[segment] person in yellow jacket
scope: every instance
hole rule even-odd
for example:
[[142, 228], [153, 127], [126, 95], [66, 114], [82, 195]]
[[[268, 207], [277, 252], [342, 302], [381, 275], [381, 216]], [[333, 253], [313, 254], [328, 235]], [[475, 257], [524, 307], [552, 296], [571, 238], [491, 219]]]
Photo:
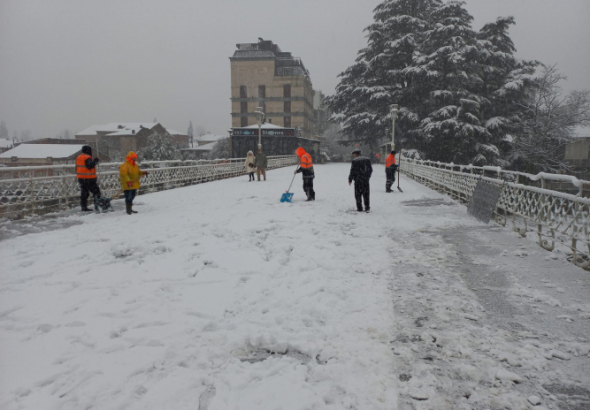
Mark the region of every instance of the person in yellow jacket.
[[120, 174], [121, 186], [124, 191], [127, 215], [138, 212], [132, 209], [133, 201], [137, 193], [137, 191], [140, 187], [140, 179], [144, 176], [148, 174], [148, 172], [140, 170], [137, 164], [137, 154], [131, 150], [126, 157], [126, 161], [120, 167]]

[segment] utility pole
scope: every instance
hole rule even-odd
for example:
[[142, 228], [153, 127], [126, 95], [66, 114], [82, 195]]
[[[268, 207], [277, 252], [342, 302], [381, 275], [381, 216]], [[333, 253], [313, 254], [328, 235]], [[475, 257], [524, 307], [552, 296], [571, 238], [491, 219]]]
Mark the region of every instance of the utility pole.
[[392, 104], [391, 107], [392, 127], [392, 135], [391, 146], [391, 150], [395, 150], [395, 123], [398, 114], [399, 108], [398, 104]]

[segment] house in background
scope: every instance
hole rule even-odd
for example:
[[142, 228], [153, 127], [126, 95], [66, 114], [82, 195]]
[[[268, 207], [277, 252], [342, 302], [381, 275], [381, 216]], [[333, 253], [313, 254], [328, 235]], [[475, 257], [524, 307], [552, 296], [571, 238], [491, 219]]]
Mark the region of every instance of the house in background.
[[11, 140], [5, 139], [0, 139], [0, 153], [2, 153], [9, 150], [13, 147], [13, 143]]
[[588, 180], [590, 179], [590, 134], [586, 135], [578, 134], [576, 140], [566, 146], [564, 159], [571, 165], [574, 167], [574, 173], [578, 178]]
[[194, 142], [196, 142], [198, 146], [201, 146], [209, 144], [218, 142], [229, 137], [226, 135], [217, 135], [209, 133], [202, 135], [194, 138]]
[[23, 143], [14, 148], [0, 154], [0, 165], [13, 167], [24, 166], [39, 166], [56, 165], [75, 164], [76, 158], [80, 154], [84, 144], [33, 144]]
[[76, 140], [85, 141], [95, 144], [99, 149], [100, 154], [116, 157], [119, 156], [124, 156], [130, 151], [137, 152], [148, 145], [148, 137], [155, 133], [164, 136], [169, 137], [173, 143], [178, 148], [187, 148], [189, 145], [189, 136], [185, 134], [166, 128], [159, 123], [110, 123], [102, 125], [94, 125], [74, 135]]

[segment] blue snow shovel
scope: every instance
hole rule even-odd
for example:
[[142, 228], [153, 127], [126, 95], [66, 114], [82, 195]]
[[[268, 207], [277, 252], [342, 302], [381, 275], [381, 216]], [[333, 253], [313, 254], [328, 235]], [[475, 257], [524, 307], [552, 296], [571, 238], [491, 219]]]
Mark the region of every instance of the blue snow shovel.
[[289, 191], [291, 187], [293, 182], [296, 175], [296, 173], [294, 173], [293, 178], [290, 185], [288, 190], [284, 193], [282, 195], [280, 202], [292, 202], [292, 200], [294, 193], [289, 193]]

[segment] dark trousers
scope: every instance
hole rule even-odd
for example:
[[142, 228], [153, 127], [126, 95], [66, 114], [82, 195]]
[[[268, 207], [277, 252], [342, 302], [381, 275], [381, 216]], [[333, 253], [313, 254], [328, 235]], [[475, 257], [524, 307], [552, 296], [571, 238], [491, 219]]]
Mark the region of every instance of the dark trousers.
[[125, 199], [125, 203], [128, 204], [132, 204], [137, 192], [137, 190], [125, 190], [124, 193]]
[[255, 180], [254, 173], [255, 172], [250, 172], [248, 173], [249, 177], [249, 181], [251, 181]]
[[396, 170], [391, 168], [386, 168], [386, 191], [390, 191], [391, 189], [391, 187], [395, 181], [395, 174]]
[[100, 189], [97, 183], [97, 178], [89, 179], [84, 179], [80, 178], [78, 180], [81, 190], [81, 205], [83, 208], [87, 207], [89, 195], [92, 193], [95, 204], [96, 204], [96, 200], [100, 198], [101, 194]]
[[315, 200], [315, 192], [313, 188], [313, 178], [303, 178], [303, 189], [307, 196], [309, 200]]
[[369, 181], [355, 181], [355, 196], [357, 208], [359, 211], [363, 210], [362, 204], [362, 200], [364, 200], [365, 210], [370, 210], [370, 188]]

